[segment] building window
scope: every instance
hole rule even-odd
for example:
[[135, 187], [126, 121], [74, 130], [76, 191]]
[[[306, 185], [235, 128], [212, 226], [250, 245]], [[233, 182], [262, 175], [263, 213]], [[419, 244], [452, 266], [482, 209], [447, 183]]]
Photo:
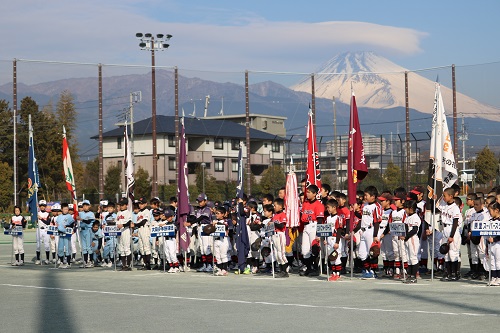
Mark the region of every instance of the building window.
[[233, 158], [232, 163], [232, 172], [238, 172], [238, 160], [234, 160]]
[[171, 147], [175, 147], [175, 139], [174, 135], [169, 135], [168, 138], [168, 146]]
[[236, 139], [232, 139], [231, 142], [231, 149], [234, 150], [239, 150], [240, 146], [240, 140]]
[[217, 172], [223, 172], [224, 170], [224, 164], [225, 160], [223, 159], [215, 159], [214, 162], [214, 171]]
[[215, 138], [214, 143], [214, 148], [217, 149], [221, 149], [225, 148], [223, 146], [223, 138]]
[[176, 170], [176, 161], [175, 157], [169, 157], [168, 160], [168, 166], [169, 170]]
[[276, 141], [273, 141], [272, 144], [272, 152], [278, 152], [279, 154], [280, 150], [280, 143]]
[[210, 142], [209, 138], [208, 140], [207, 138], [205, 142], [207, 143], [205, 144], [207, 144], [211, 143]]
[[121, 171], [122, 167], [122, 160], [118, 160], [117, 162], [117, 166]]
[[117, 149], [122, 149], [122, 137], [117, 137]]

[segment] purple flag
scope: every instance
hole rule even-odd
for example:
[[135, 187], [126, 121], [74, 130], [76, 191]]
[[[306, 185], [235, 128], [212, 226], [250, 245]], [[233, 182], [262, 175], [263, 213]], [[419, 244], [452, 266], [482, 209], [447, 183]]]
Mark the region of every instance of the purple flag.
[[190, 211], [189, 203], [188, 182], [187, 156], [184, 124], [184, 120], [182, 117], [180, 132], [179, 155], [178, 175], [177, 184], [178, 184], [177, 191], [178, 201], [177, 218], [179, 229], [179, 242], [180, 250], [187, 251], [189, 247], [190, 237], [184, 224]]

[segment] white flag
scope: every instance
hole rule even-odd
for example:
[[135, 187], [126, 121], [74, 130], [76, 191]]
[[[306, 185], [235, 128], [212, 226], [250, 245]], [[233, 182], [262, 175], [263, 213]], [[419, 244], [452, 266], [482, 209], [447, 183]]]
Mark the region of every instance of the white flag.
[[448, 127], [445, 112], [444, 106], [440, 89], [440, 85], [436, 82], [435, 102], [434, 106], [431, 143], [430, 152], [430, 157], [434, 162], [434, 173], [433, 178], [438, 182], [442, 182], [443, 190], [452, 186], [458, 180], [458, 174], [454, 156]]

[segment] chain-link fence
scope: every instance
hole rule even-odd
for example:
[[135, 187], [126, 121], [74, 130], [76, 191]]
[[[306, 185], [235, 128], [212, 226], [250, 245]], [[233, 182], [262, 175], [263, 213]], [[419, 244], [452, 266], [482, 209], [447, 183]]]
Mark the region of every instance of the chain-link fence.
[[[99, 154], [99, 118], [100, 88], [102, 95], [102, 116], [103, 132], [107, 133], [125, 120], [137, 123], [151, 118], [155, 97], [157, 115], [165, 117], [156, 125], [159, 137], [156, 149], [156, 181], [159, 186], [174, 184], [176, 180], [176, 163], [169, 141], [171, 137], [162, 121], [171, 122], [176, 111], [189, 118], [220, 120], [227, 123], [215, 132], [207, 132], [207, 137], [217, 138], [233, 121], [245, 126], [247, 102], [250, 115], [250, 127], [274, 135], [267, 143], [271, 148], [259, 160], [251, 160], [251, 171], [258, 178], [269, 164], [289, 164], [292, 156], [300, 178], [305, 170], [307, 142], [305, 136], [309, 106], [314, 110], [322, 175], [336, 188], [345, 189], [347, 141], [351, 93], [355, 92], [369, 167], [384, 177], [390, 164], [400, 170], [400, 185], [409, 186], [425, 182], [428, 165], [432, 114], [434, 99], [434, 83], [437, 79], [441, 84], [450, 131], [459, 169], [469, 169], [469, 163], [486, 144], [497, 154], [500, 149], [497, 131], [500, 101], [495, 80], [500, 71], [500, 63], [494, 63], [469, 66], [447, 66], [407, 72], [388, 66], [386, 71], [366, 73], [362, 68], [351, 67], [350, 72], [306, 73], [280, 73], [269, 71], [216, 72], [208, 70], [178, 69], [178, 80], [176, 85], [174, 66], [161, 66], [168, 62], [161, 54], [157, 54], [154, 80], [150, 66], [133, 66], [91, 63], [87, 64], [23, 60], [0, 60], [0, 98], [19, 108], [21, 99], [30, 95], [41, 108], [53, 108], [61, 92], [67, 90], [72, 93], [78, 115], [76, 134], [80, 161], [92, 161]], [[210, 151], [216, 143], [207, 143], [204, 149], [201, 141], [192, 140], [189, 148], [190, 182], [195, 182], [195, 171], [205, 162], [204, 171], [221, 182], [234, 180], [234, 152], [228, 151], [222, 159]], [[153, 148], [146, 133], [135, 131], [133, 140], [136, 166], [144, 169], [153, 176]], [[102, 164], [104, 172], [109, 166], [121, 163], [121, 151], [116, 143], [103, 144], [104, 158]], [[98, 195], [103, 178], [99, 180], [92, 195]], [[249, 75], [247, 100], [245, 75]], [[455, 83], [457, 92], [455, 102], [452, 91]], [[44, 170], [40, 169], [41, 181], [44, 182]], [[102, 79], [100, 87], [99, 66], [102, 70]], [[18, 175], [18, 181], [25, 179], [24, 175]], [[224, 149], [232, 149], [230, 142]], [[56, 198], [68, 194], [55, 194]], [[15, 92], [13, 82], [18, 84]]]

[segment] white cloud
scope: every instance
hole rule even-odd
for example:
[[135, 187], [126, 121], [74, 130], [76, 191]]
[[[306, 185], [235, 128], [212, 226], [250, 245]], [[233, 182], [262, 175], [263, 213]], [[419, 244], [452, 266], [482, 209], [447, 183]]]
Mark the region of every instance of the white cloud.
[[[224, 25], [205, 22], [181, 23], [170, 22], [173, 14], [168, 12], [169, 5], [179, 14], [179, 8], [174, 0], [168, 5], [163, 0], [157, 8], [165, 11], [165, 18], [161, 20], [161, 11], [154, 13], [155, 20], [150, 17], [149, 8], [141, 7], [141, 1], [61, 1], [51, 0], [42, 2], [32, 0], [8, 2], [5, 6], [4, 16], [0, 23], [0, 30], [9, 32], [0, 35], [3, 59], [21, 58], [100, 63], [149, 64], [149, 56], [139, 50], [135, 32], [172, 33], [171, 48], [158, 58], [157, 64], [175, 66], [182, 68], [206, 70], [244, 71], [245, 69], [287, 71], [312, 71], [321, 63], [338, 53], [351, 50], [373, 50], [384, 55], [412, 55], [421, 52], [420, 42], [427, 34], [412, 29], [380, 25], [366, 22], [322, 22], [316, 23], [294, 22], [275, 22], [249, 15], [247, 20], [240, 13], [235, 13], [233, 20], [228, 19]], [[34, 75], [31, 81], [44, 80]], [[0, 67], [0, 73], [5, 66], [4, 62]], [[78, 67], [68, 72], [77, 71]], [[96, 72], [92, 67], [89, 72]]]

